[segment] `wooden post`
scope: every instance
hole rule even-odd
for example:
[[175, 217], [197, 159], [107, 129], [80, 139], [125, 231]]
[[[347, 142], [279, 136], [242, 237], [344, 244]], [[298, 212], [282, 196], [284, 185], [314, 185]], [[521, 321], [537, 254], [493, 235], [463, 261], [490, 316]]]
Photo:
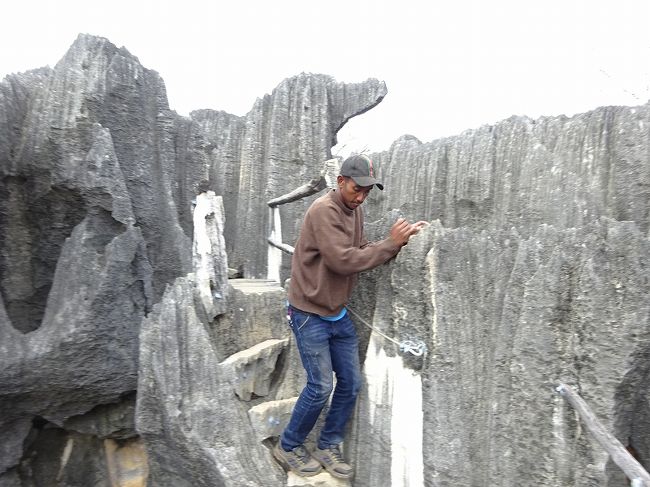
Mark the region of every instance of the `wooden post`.
[[267, 242], [272, 246], [277, 248], [290, 255], [293, 255], [294, 251], [294, 247], [284, 243], [278, 242], [275, 241], [268, 237]]
[[279, 280], [279, 276], [281, 255], [271, 248], [276, 248], [290, 255], [294, 254], [294, 248], [281, 242], [280, 219], [279, 206], [288, 203], [310, 196], [319, 192], [329, 185], [330, 187], [336, 182], [336, 178], [339, 172], [339, 160], [335, 158], [327, 160], [323, 164], [323, 168], [318, 175], [313, 178], [307, 183], [300, 186], [292, 191], [267, 202], [272, 211], [269, 221], [270, 225], [270, 235], [267, 240], [270, 246], [267, 259], [268, 275], [269, 279], [275, 280]]
[[329, 185], [332, 186], [336, 183], [336, 177], [339, 171], [339, 160], [335, 158], [324, 161], [321, 171], [315, 175], [309, 182], [300, 186], [292, 191], [267, 202], [268, 206], [273, 208], [277, 206], [299, 200], [319, 192]]
[[320, 176], [286, 194], [268, 201], [267, 206], [273, 207], [299, 200], [306, 197], [319, 192], [326, 187], [326, 181], [324, 176]]
[[615, 463], [620, 467], [629, 479], [633, 479], [631, 484], [635, 487], [650, 487], [650, 475], [632, 455], [628, 452], [617, 438], [607, 432], [605, 428], [586, 403], [570, 386], [561, 383], [555, 390], [569, 402], [578, 413], [587, 428], [594, 437], [607, 452]]

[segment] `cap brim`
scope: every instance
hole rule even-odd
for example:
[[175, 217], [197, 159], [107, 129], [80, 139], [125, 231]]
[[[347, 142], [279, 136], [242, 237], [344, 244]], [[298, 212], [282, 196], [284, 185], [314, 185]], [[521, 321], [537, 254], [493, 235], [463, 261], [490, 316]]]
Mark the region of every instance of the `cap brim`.
[[350, 176], [359, 186], [366, 187], [376, 185], [379, 190], [383, 190], [384, 188], [383, 184], [378, 181], [374, 178], [367, 176]]

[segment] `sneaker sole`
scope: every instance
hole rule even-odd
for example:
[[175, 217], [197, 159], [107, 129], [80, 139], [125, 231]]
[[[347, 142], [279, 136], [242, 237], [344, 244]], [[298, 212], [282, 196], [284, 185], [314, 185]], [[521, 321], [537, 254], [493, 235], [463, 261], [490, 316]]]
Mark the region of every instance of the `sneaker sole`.
[[337, 478], [342, 479], [350, 479], [353, 477], [353, 473], [347, 474], [343, 474], [339, 472], [326, 468], [324, 469], [331, 475]]
[[324, 462], [316, 458], [319, 462], [329, 474], [337, 478], [342, 479], [349, 479], [353, 477], [353, 471], [349, 474], [343, 474], [334, 470], [334, 469], [330, 467]]
[[302, 472], [293, 468], [282, 456], [273, 449], [273, 456], [278, 463], [282, 466], [285, 471], [290, 471], [302, 477], [311, 477], [317, 475], [322, 472], [322, 468], [316, 471], [312, 472]]

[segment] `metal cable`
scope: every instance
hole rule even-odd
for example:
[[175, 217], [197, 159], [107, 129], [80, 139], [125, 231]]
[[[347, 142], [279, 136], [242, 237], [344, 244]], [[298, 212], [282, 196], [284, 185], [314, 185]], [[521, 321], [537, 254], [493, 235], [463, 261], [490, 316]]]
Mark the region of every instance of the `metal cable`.
[[402, 353], [410, 353], [417, 357], [423, 356], [427, 351], [426, 344], [420, 340], [412, 340], [408, 339], [401, 342], [387, 335], [367, 322], [356, 312], [349, 307], [347, 309], [363, 324], [387, 340], [397, 345]]

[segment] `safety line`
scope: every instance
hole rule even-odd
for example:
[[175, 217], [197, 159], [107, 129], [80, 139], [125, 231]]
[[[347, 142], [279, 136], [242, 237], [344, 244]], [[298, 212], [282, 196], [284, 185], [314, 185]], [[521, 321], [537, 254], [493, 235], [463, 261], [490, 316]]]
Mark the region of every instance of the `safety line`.
[[346, 308], [360, 321], [366, 326], [387, 340], [397, 345], [402, 353], [410, 353], [417, 357], [423, 356], [427, 351], [426, 344], [420, 340], [404, 340], [400, 342], [384, 333], [364, 320], [360, 315], [349, 307]]

